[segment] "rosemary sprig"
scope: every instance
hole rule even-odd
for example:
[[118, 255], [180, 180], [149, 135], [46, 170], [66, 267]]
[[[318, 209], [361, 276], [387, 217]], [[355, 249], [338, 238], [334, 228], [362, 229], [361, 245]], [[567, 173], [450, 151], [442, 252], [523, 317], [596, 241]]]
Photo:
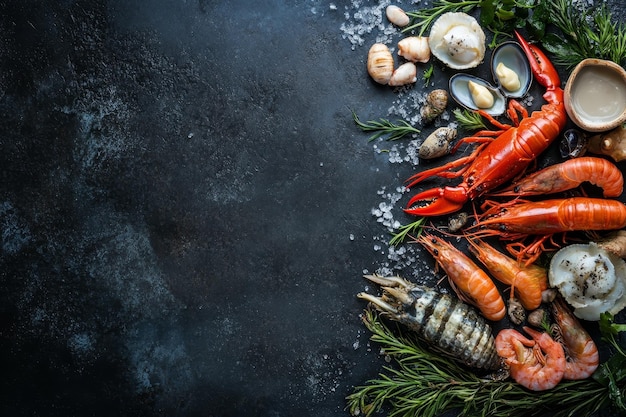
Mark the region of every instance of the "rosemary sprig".
[[396, 246], [405, 240], [409, 235], [417, 233], [415, 237], [419, 237], [423, 229], [423, 225], [427, 219], [424, 217], [422, 217], [417, 220], [409, 224], [400, 227], [398, 232], [394, 234], [392, 238], [389, 243], [392, 246]]
[[422, 36], [424, 33], [437, 18], [443, 14], [449, 12], [458, 12], [458, 11], [467, 13], [480, 5], [481, 0], [435, 0], [431, 8], [424, 8], [414, 11], [410, 11], [406, 12], [411, 19], [411, 24], [401, 30], [404, 33], [419, 30], [418, 35]]
[[513, 382], [485, 379], [428, 349], [422, 341], [398, 331], [393, 331], [379, 320], [378, 313], [368, 310], [363, 314], [363, 322], [372, 333], [371, 340], [380, 344], [385, 353], [394, 360], [394, 366], [387, 366], [378, 378], [368, 381], [366, 385], [357, 387], [347, 398], [349, 411], [354, 415], [360, 413], [367, 417], [385, 407], [389, 409], [389, 416], [415, 416], [434, 417], [453, 410], [460, 411], [458, 415], [505, 417], [539, 416], [549, 411], [555, 417], [568, 417], [592, 414], [612, 404], [607, 387], [592, 379], [576, 381], [563, 381], [553, 389], [534, 393]]
[[416, 134], [421, 132], [412, 126], [406, 121], [402, 120], [395, 123], [391, 122], [387, 119], [382, 118], [377, 121], [372, 121], [362, 122], [354, 111], [352, 111], [352, 115], [355, 122], [360, 129], [365, 132], [374, 132], [368, 139], [370, 142], [386, 135], [386, 140], [392, 141], [400, 139], [409, 134]]
[[545, 49], [554, 55], [553, 62], [557, 65], [570, 69], [585, 58], [595, 58], [612, 60], [622, 66], [626, 60], [626, 24], [614, 22], [608, 8], [604, 4], [597, 8], [580, 10], [572, 6], [571, 0], [542, 0], [535, 10], [536, 14], [555, 26], [562, 34], [547, 33], [541, 42]]
[[465, 109], [455, 109], [453, 113], [460, 127], [468, 131], [483, 130], [488, 129], [488, 128], [483, 118], [479, 113]]

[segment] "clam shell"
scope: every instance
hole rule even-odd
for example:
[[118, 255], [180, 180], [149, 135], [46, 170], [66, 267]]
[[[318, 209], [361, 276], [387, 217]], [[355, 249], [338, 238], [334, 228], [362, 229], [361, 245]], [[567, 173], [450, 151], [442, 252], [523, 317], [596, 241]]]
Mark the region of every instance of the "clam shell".
[[451, 76], [449, 83], [449, 90], [451, 95], [459, 105], [471, 110], [479, 110], [472, 98], [468, 85], [470, 80], [487, 88], [494, 95], [494, 104], [489, 108], [483, 110], [493, 116], [501, 116], [506, 110], [506, 98], [500, 90], [483, 79], [467, 74], [459, 73]]
[[459, 12], [450, 12], [442, 15], [433, 23], [429, 37], [429, 44], [432, 54], [450, 68], [455, 69], [465, 69], [477, 67], [482, 61], [485, 53], [485, 35], [481, 27], [475, 18], [465, 13]]
[[[496, 48], [493, 53], [491, 59], [491, 70], [493, 78], [501, 89], [502, 94], [506, 97], [515, 98], [521, 98], [527, 93], [532, 83], [533, 75], [527, 58], [520, 45], [516, 42], [511, 41], [503, 43]], [[496, 69], [499, 63], [502, 63], [517, 74], [520, 82], [520, 86], [517, 90], [510, 91], [502, 86], [496, 74]]]
[[430, 134], [423, 142], [419, 149], [418, 154], [421, 159], [434, 159], [448, 154], [451, 147], [450, 142], [456, 138], [457, 130], [449, 127], [440, 127]]

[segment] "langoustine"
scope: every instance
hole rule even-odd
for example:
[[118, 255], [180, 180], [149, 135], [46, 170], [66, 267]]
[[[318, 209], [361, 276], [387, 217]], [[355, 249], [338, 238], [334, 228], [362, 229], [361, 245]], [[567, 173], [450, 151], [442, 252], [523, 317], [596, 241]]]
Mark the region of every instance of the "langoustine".
[[365, 293], [359, 293], [358, 297], [371, 302], [382, 315], [399, 322], [416, 332], [418, 336], [431, 345], [434, 349], [452, 359], [470, 367], [487, 370], [498, 370], [501, 366], [501, 361], [497, 353], [493, 334], [491, 328], [484, 318], [472, 307], [449, 295], [439, 293], [434, 289], [414, 284], [400, 277], [384, 277], [376, 275], [365, 275], [366, 279], [382, 286], [383, 295], [378, 297]]
[[487, 319], [495, 321], [501, 320], [507, 314], [504, 302], [497, 288], [489, 276], [468, 257], [449, 243], [439, 237], [423, 232], [417, 240], [431, 253], [441, 267], [447, 274], [451, 285], [461, 299], [477, 307]]
[[617, 197], [622, 194], [624, 181], [622, 173], [613, 163], [603, 158], [591, 157], [581, 157], [572, 159], [550, 166], [525, 177], [505, 189], [489, 194], [496, 196], [528, 196], [555, 193], [573, 189], [579, 186], [584, 182], [588, 182], [602, 188], [604, 197]]
[[521, 264], [514, 259], [504, 254], [482, 240], [476, 239], [469, 239], [470, 245], [470, 251], [475, 255], [477, 259], [483, 263], [491, 275], [499, 281], [503, 283], [511, 286], [511, 299], [516, 293], [524, 308], [528, 310], [533, 310], [539, 307], [542, 301], [542, 292], [548, 288], [548, 283], [547, 270], [541, 266], [535, 265], [527, 265]]
[[[505, 203], [499, 203], [489, 202], [490, 208], [483, 213], [477, 223], [472, 226], [470, 234], [491, 235], [496, 235], [503, 239], [516, 241], [518, 242], [506, 245], [508, 251], [517, 256], [518, 260], [525, 259], [526, 264], [530, 264], [536, 260], [545, 248], [544, 243], [550, 239], [554, 234], [575, 231], [600, 231], [617, 230], [626, 227], [626, 206], [621, 201], [598, 198], [575, 197], [563, 199], [553, 199], [534, 202], [522, 201], [516, 201]], [[534, 241], [526, 245], [520, 241], [529, 236], [534, 236]]]

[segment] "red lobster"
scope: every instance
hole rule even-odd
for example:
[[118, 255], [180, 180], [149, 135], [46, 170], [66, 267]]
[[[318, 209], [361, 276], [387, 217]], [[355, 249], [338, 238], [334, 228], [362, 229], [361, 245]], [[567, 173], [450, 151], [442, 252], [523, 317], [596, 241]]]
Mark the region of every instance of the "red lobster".
[[[462, 176], [463, 180], [458, 186], [447, 186], [424, 191], [411, 198], [405, 211], [410, 214], [421, 216], [434, 216], [448, 214], [459, 210], [467, 201], [495, 188], [516, 177], [523, 172], [532, 161], [550, 145], [564, 127], [567, 119], [563, 101], [563, 92], [557, 71], [541, 50], [525, 41], [518, 32], [514, 32], [529, 60], [535, 79], [547, 89], [543, 96], [547, 103], [529, 117], [525, 107], [511, 99], [507, 113], [515, 126], [511, 126], [500, 123], [482, 110], [478, 112], [501, 131], [480, 131], [475, 136], [465, 138], [458, 142], [453, 150], [457, 149], [462, 143], [481, 142], [472, 154], [442, 166], [424, 171], [409, 178], [409, 188], [432, 176], [451, 178]], [[519, 111], [523, 118], [520, 122], [516, 111]]]

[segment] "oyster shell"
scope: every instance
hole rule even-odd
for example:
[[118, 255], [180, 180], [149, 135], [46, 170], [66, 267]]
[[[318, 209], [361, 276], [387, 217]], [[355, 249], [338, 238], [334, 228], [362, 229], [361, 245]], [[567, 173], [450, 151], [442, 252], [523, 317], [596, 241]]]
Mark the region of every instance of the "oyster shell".
[[462, 106], [471, 110], [477, 110], [481, 109], [475, 103], [469, 88], [470, 81], [486, 88], [493, 96], [493, 104], [488, 108], [481, 108], [492, 116], [498, 116], [503, 114], [506, 110], [506, 98], [500, 90], [483, 79], [467, 74], [459, 73], [452, 76], [449, 81], [449, 87], [450, 95]]
[[[496, 81], [501, 90], [502, 94], [506, 97], [517, 98], [523, 97], [527, 92], [531, 85], [533, 77], [529, 62], [520, 45], [516, 42], [511, 41], [503, 43], [496, 48], [493, 53], [491, 59], [491, 70], [494, 81]], [[498, 75], [498, 67], [502, 65], [516, 75], [519, 84], [514, 88], [507, 88], [511, 86]]]
[[462, 12], [450, 12], [442, 15], [433, 23], [429, 37], [429, 44], [432, 54], [449, 67], [455, 69], [465, 69], [477, 67], [482, 61], [485, 53], [485, 35], [481, 27], [474, 17]]

